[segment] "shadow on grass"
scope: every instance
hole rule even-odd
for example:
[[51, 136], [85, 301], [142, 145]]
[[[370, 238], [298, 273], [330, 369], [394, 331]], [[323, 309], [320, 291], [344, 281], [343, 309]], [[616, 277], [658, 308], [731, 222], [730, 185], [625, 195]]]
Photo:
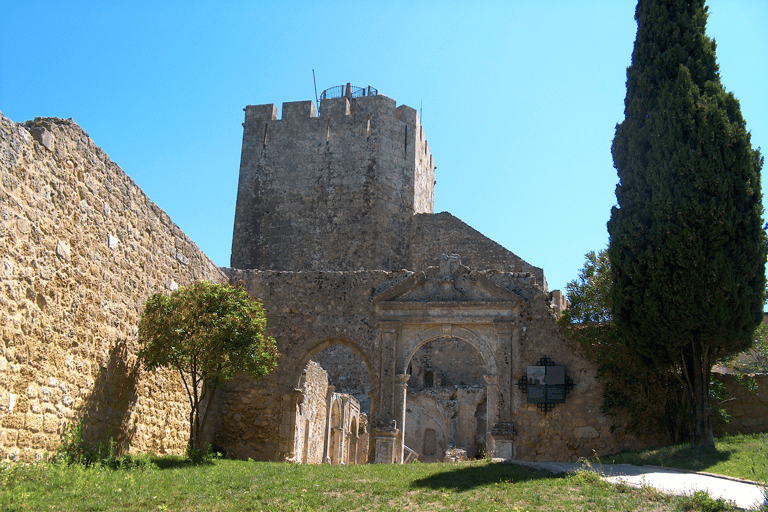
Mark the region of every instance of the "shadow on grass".
[[603, 463], [622, 463], [638, 465], [649, 465], [698, 471], [703, 471], [722, 462], [729, 460], [736, 450], [729, 449], [725, 450], [714, 448], [701, 448], [695, 449], [685, 445], [676, 445], [638, 452], [630, 452], [608, 457]]
[[207, 461], [196, 463], [187, 458], [171, 456], [160, 456], [151, 458], [153, 463], [158, 469], [194, 468], [213, 465], [214, 461]]
[[549, 472], [529, 469], [514, 464], [502, 463], [494, 463], [486, 465], [474, 466], [458, 466], [454, 469], [413, 481], [410, 487], [417, 488], [448, 489], [456, 491], [466, 491], [476, 487], [499, 483], [518, 483], [531, 480], [538, 480], [562, 478], [562, 475], [557, 475]]

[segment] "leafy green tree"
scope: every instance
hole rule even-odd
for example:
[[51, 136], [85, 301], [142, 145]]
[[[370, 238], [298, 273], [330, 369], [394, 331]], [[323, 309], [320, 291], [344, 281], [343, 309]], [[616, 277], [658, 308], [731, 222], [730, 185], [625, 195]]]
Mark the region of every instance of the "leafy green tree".
[[611, 312], [619, 335], [647, 368], [673, 368], [686, 392], [692, 447], [714, 446], [708, 392], [713, 362], [744, 350], [752, 343], [752, 332], [761, 320], [765, 285], [766, 250], [760, 177], [763, 160], [758, 150], [753, 150], [737, 99], [721, 86], [714, 42], [705, 35], [707, 15], [703, 0], [639, 0], [635, 15], [638, 27], [631, 65], [628, 69], [624, 121], [617, 126], [611, 153], [620, 179], [616, 192], [618, 206], [613, 208], [608, 227], [610, 238], [608, 253], [614, 277]]
[[189, 422], [190, 434], [188, 447], [193, 455], [202, 453], [202, 429], [208, 413], [213, 392], [225, 382], [241, 372], [255, 378], [262, 378], [276, 367], [278, 356], [275, 340], [266, 335], [266, 318], [261, 302], [251, 298], [242, 286], [198, 282], [189, 287], [181, 288], [169, 295], [155, 294], [145, 303], [138, 327], [138, 340], [141, 346], [138, 356], [144, 368], [151, 371], [163, 367], [178, 370], [186, 390], [190, 406]]
[[742, 355], [736, 360], [735, 365], [740, 372], [747, 373], [768, 373], [768, 324], [762, 324], [754, 331], [753, 340], [753, 346], [748, 352]]
[[599, 322], [605, 322], [611, 320], [610, 307], [610, 299], [611, 281], [610, 264], [606, 251], [597, 252], [591, 251], [585, 255], [586, 262], [579, 272], [577, 279], [570, 282], [566, 285], [566, 294], [570, 306], [562, 313], [566, 323]]

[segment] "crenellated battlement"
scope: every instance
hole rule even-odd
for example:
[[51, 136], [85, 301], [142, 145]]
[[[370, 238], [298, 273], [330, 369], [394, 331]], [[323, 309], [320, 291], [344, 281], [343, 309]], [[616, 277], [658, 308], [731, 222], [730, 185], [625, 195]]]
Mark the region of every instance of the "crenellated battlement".
[[250, 105], [245, 108], [244, 130], [232, 257], [233, 267], [289, 270], [319, 270], [398, 269], [404, 264], [404, 234], [411, 217], [417, 213], [432, 213], [434, 209], [434, 162], [416, 110], [382, 95], [346, 96], [323, 99], [318, 112], [313, 101], [284, 102], [280, 114], [274, 104]]

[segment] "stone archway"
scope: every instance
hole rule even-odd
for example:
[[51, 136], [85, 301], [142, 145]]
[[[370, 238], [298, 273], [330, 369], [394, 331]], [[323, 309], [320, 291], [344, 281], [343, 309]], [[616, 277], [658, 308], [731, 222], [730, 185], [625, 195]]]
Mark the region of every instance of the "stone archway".
[[[477, 349], [467, 342], [455, 336], [441, 336], [425, 342], [417, 349], [408, 365], [409, 378], [406, 391], [406, 411], [404, 437], [405, 451], [412, 450], [418, 454], [418, 460], [424, 462], [443, 461], [447, 449], [453, 449], [452, 456], [465, 454], [467, 458], [473, 458], [486, 451], [487, 384], [484, 376], [488, 374], [486, 363]], [[478, 410], [482, 403], [482, 410]]]
[[[355, 344], [345, 339], [326, 339], [313, 345], [298, 361], [299, 367], [306, 362], [296, 389], [289, 395], [290, 403], [285, 404], [284, 418], [292, 424], [286, 423], [286, 428], [295, 433], [287, 442], [292, 447], [290, 460], [306, 463], [317, 463], [346, 464], [352, 456], [367, 461], [369, 437], [367, 431], [368, 415], [375, 406], [375, 394], [371, 391], [377, 381], [375, 373], [371, 372], [368, 358]], [[337, 380], [340, 376], [344, 379], [351, 376], [349, 387], [363, 386], [361, 390], [344, 388], [344, 383]], [[360, 434], [360, 424], [366, 431]], [[326, 353], [327, 358], [318, 357]]]
[[498, 422], [511, 422], [509, 407], [498, 406], [509, 402], [512, 388], [511, 376], [512, 350], [518, 316], [523, 300], [520, 296], [500, 286], [482, 275], [466, 272], [463, 268], [441, 267], [439, 275], [415, 274], [405, 281], [374, 298], [378, 318], [382, 365], [379, 421], [374, 426], [376, 462], [402, 463], [405, 447], [406, 394], [409, 377], [407, 371], [409, 362], [420, 346], [433, 339], [451, 337], [462, 339], [474, 347], [482, 356], [487, 372], [484, 376], [487, 391], [486, 436], [489, 454], [495, 450], [494, 439], [491, 433]]

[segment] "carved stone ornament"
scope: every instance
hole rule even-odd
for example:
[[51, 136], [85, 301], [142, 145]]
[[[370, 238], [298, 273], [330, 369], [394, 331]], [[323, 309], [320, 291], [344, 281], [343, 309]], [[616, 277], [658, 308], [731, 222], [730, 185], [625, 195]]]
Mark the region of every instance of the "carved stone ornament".
[[448, 280], [453, 280], [454, 276], [461, 266], [461, 257], [457, 254], [449, 254], [451, 255], [442, 254], [439, 266], [439, 274], [441, 279]]

